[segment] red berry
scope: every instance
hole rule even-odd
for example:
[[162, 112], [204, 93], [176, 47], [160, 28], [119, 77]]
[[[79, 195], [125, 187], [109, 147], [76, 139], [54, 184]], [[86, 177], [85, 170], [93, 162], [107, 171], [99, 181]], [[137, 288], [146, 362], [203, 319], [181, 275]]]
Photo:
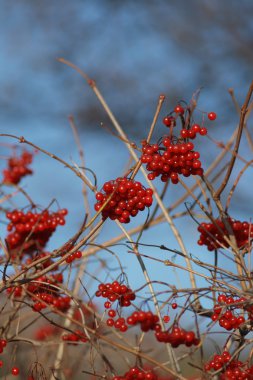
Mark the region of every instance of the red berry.
[[13, 376], [17, 376], [19, 373], [20, 372], [18, 367], [13, 367], [11, 372]]
[[207, 134], [207, 129], [204, 127], [202, 127], [199, 132], [199, 134], [203, 136]]
[[172, 305], [172, 309], [176, 309], [178, 307], [177, 303], [172, 303], [171, 307]]
[[176, 124], [175, 118], [172, 116], [168, 116], [164, 117], [163, 121], [164, 125], [168, 127], [173, 126], [177, 125]]
[[180, 114], [184, 114], [184, 109], [181, 105], [177, 105], [174, 109], [174, 112]]
[[116, 316], [116, 311], [114, 310], [109, 310], [108, 313], [109, 316], [113, 318], [114, 317]]
[[207, 114], [209, 115], [208, 116], [209, 120], [213, 121], [214, 120], [215, 120], [217, 116], [215, 112], [211, 112]]
[[167, 315], [166, 314], [163, 318], [164, 322], [167, 323], [170, 321], [170, 317]]

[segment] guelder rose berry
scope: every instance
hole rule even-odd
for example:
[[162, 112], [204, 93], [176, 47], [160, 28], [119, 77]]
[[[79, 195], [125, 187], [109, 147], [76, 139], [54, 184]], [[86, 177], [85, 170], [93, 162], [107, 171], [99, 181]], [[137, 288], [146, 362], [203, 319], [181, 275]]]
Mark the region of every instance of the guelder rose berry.
[[23, 177], [31, 174], [34, 172], [28, 167], [32, 162], [33, 158], [32, 154], [24, 150], [20, 157], [14, 156], [9, 158], [8, 163], [8, 168], [4, 170], [3, 171], [3, 183], [6, 184], [18, 184], [22, 178]]
[[[179, 181], [179, 175], [183, 175], [184, 177], [188, 177], [191, 175], [203, 175], [203, 171], [201, 161], [199, 160], [200, 156], [199, 152], [193, 150], [195, 145], [191, 142], [184, 142], [178, 141], [176, 144], [169, 136], [165, 136], [160, 145], [156, 144], [149, 144], [143, 140], [141, 162], [146, 165], [146, 169], [150, 172], [147, 177], [151, 180], [153, 180], [157, 177], [161, 176], [161, 181], [165, 182], [170, 179], [173, 184], [177, 184]], [[186, 130], [181, 130], [183, 131], [190, 132]]]
[[215, 112], [212, 112], [208, 113], [208, 118], [209, 120], [214, 121], [217, 117], [216, 113]]
[[[228, 248], [229, 246], [228, 242], [224, 239], [224, 235], [225, 236], [229, 237], [229, 233], [226, 228], [224, 223], [220, 219], [216, 219], [214, 223], [201, 223], [198, 228], [198, 230], [200, 233], [200, 237], [198, 241], [198, 245], [206, 245], [209, 251], [212, 251], [223, 246]], [[253, 232], [252, 225], [246, 221], [242, 222], [229, 218], [227, 222], [229, 223], [233, 231], [236, 241], [238, 248], [241, 248], [248, 244], [248, 240], [253, 237]]]
[[102, 211], [102, 215], [103, 219], [109, 218], [112, 220], [118, 220], [122, 223], [130, 223], [130, 217], [135, 217], [139, 211], [143, 211], [147, 207], [151, 207], [153, 200], [152, 198], [153, 192], [151, 188], [145, 189], [144, 187], [140, 182], [125, 178], [126, 177], [120, 177], [115, 180], [107, 182], [103, 185], [102, 191], [97, 193], [96, 196], [97, 202], [94, 207], [96, 211], [99, 211], [106, 201], [110, 198], [107, 204]]

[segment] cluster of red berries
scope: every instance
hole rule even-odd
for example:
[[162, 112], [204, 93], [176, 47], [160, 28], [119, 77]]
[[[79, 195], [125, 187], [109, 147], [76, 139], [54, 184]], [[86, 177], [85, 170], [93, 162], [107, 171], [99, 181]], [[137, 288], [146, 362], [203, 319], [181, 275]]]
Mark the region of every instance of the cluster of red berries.
[[[60, 286], [63, 282], [63, 277], [62, 273], [57, 273], [55, 274], [51, 274], [50, 277], [45, 275], [37, 278], [36, 281], [33, 281], [27, 284], [26, 289], [27, 292], [34, 294], [30, 296], [33, 302], [33, 310], [38, 312], [47, 307], [47, 305], [51, 305], [55, 308], [59, 310], [64, 311], [68, 310], [70, 306], [71, 298], [67, 296], [62, 296], [59, 291], [55, 286]], [[8, 288], [7, 293], [12, 295], [15, 298], [21, 297], [23, 293], [23, 289], [19, 286], [20, 287]]]
[[[176, 117], [172, 115], [174, 111], [177, 117], [179, 115], [183, 116], [184, 115], [186, 110], [182, 105], [178, 104], [174, 109], [173, 112], [172, 112], [163, 118], [163, 122], [166, 127], [175, 127], [176, 125]], [[207, 114], [209, 120], [214, 121], [217, 117], [216, 113], [214, 112], [209, 112], [208, 115]]]
[[20, 286], [16, 287], [13, 287], [7, 288], [6, 292], [8, 293], [6, 294], [12, 295], [14, 298], [18, 298], [22, 296], [22, 287]]
[[106, 201], [110, 198], [109, 202], [102, 211], [102, 216], [104, 219], [109, 218], [113, 220], [118, 220], [122, 223], [130, 223], [130, 216], [135, 217], [139, 211], [143, 211], [145, 207], [149, 207], [152, 205], [153, 199], [152, 197], [153, 193], [152, 189], [145, 189], [143, 185], [140, 182], [125, 178], [120, 177], [115, 180], [107, 182], [103, 185], [102, 191], [97, 193], [96, 196], [97, 202], [94, 207], [96, 211], [99, 211]]
[[127, 318], [127, 323], [130, 325], [135, 325], [140, 324], [140, 327], [143, 332], [146, 332], [150, 330], [160, 331], [161, 329], [161, 325], [157, 322], [159, 322], [159, 320], [158, 316], [154, 314], [150, 311], [147, 312], [143, 311], [134, 311], [132, 315]]
[[43, 341], [49, 338], [49, 337], [57, 335], [59, 332], [59, 328], [53, 325], [49, 324], [42, 326], [38, 329], [35, 331], [34, 335], [35, 339], [39, 341]]
[[126, 332], [128, 330], [128, 326], [127, 326], [125, 318], [121, 317], [115, 320], [113, 319], [116, 315], [116, 314], [115, 310], [109, 310], [108, 315], [112, 318], [108, 318], [107, 320], [107, 324], [110, 328], [111, 327], [115, 326], [114, 327], [122, 332]]
[[154, 370], [145, 370], [138, 367], [132, 367], [122, 376], [115, 376], [111, 379], [114, 380], [158, 380], [158, 376], [152, 371]]
[[15, 156], [8, 159], [8, 169], [3, 170], [3, 183], [6, 184], [17, 184], [20, 182], [21, 178], [25, 176], [33, 173], [33, 171], [28, 167], [32, 162], [33, 158], [32, 154], [26, 151], [24, 151], [19, 158]]
[[81, 251], [77, 251], [75, 252], [66, 258], [65, 262], [69, 264], [71, 263], [77, 259], [83, 258], [82, 257], [82, 253]]
[[33, 310], [36, 312], [40, 312], [41, 310], [46, 308], [48, 304], [50, 304], [56, 309], [62, 311], [67, 311], [70, 307], [71, 298], [67, 296], [61, 296], [55, 297], [49, 294], [41, 294], [40, 297], [41, 298], [43, 302], [38, 301], [36, 300], [33, 306]]
[[164, 137], [161, 144], [162, 145], [156, 144], [151, 145], [144, 141], [143, 140], [141, 162], [146, 164], [146, 169], [150, 172], [147, 177], [151, 180], [153, 180], [157, 177], [161, 176], [161, 181], [166, 182], [169, 178], [173, 184], [177, 184], [179, 180], [179, 174], [188, 177], [191, 175], [203, 175], [203, 170], [201, 166], [200, 156], [199, 152], [193, 150], [195, 145], [191, 142], [186, 143], [178, 141], [177, 143], [173, 143], [172, 139], [168, 137]]
[[212, 360], [205, 364], [204, 369], [207, 372], [214, 370], [215, 371], [222, 369], [222, 371], [219, 378], [222, 380], [239, 380], [237, 379], [244, 380], [248, 380], [253, 379], [253, 366], [249, 367], [247, 364], [242, 362], [238, 360], [231, 360], [231, 354], [227, 351], [223, 351], [221, 355], [214, 355]]
[[[37, 312], [47, 307], [47, 305], [51, 305], [55, 308], [59, 310], [64, 311], [68, 310], [70, 306], [71, 298], [67, 296], [62, 296], [59, 291], [55, 286], [60, 286], [63, 281], [63, 276], [62, 273], [52, 274], [49, 277], [45, 275], [40, 277], [35, 280], [37, 281], [30, 282], [27, 286], [27, 290], [31, 293], [36, 297], [31, 297], [34, 302], [33, 310]], [[42, 301], [38, 301], [39, 298]]]
[[199, 135], [204, 136], [207, 134], [207, 129], [204, 127], [202, 127], [198, 124], [194, 124], [188, 129], [185, 128], [181, 129], [180, 134], [183, 139], [187, 139], [187, 138], [191, 139], [195, 139], [197, 134], [201, 134]]
[[[209, 251], [214, 251], [212, 250], [222, 247], [220, 246], [229, 247], [228, 241], [225, 241], [224, 236], [229, 237], [229, 232], [222, 221], [216, 218], [215, 223], [201, 223], [198, 228], [198, 230], [200, 233], [200, 237], [198, 241], [198, 245], [206, 245]], [[238, 247], [241, 248], [248, 243], [249, 239], [253, 237], [253, 229], [251, 224], [245, 221], [243, 222], [229, 218], [228, 221], [234, 234], [236, 241]]]
[[10, 221], [6, 230], [10, 232], [6, 238], [7, 243], [10, 250], [18, 249], [22, 247], [24, 253], [30, 253], [39, 248], [43, 248], [44, 247], [54, 231], [55, 231], [58, 225], [65, 225], [65, 217], [68, 213], [67, 209], [62, 209], [56, 212], [52, 213], [46, 210], [39, 213], [34, 213], [30, 211], [26, 213], [19, 210], [15, 210], [11, 212], [7, 212], [6, 216]]
[[75, 332], [73, 333], [65, 334], [62, 336], [62, 340], [67, 342], [70, 343], [75, 344], [75, 343], [80, 341], [83, 342], [87, 342], [88, 340], [88, 339], [85, 333], [84, 333], [80, 330], [75, 330]]
[[187, 345], [185, 346], [189, 347], [193, 345], [197, 345], [201, 342], [200, 341], [195, 335], [196, 334], [192, 331], [186, 331], [177, 326], [173, 326], [171, 332], [167, 331], [159, 331], [155, 332], [156, 339], [160, 342], [169, 343], [170, 343], [173, 348], [175, 348], [182, 344]]
[[[131, 301], [135, 300], [136, 296], [132, 289], [127, 286], [123, 284], [121, 284], [117, 281], [113, 281], [115, 282], [103, 284], [99, 284], [98, 289], [95, 294], [98, 297], [103, 296], [101, 297], [106, 298], [110, 301], [113, 302], [117, 300], [118, 300], [120, 306], [123, 307], [127, 307], [131, 305]], [[105, 302], [105, 308], [110, 308], [111, 306], [110, 302]]]
[[[223, 294], [218, 295], [218, 300], [219, 304], [214, 305], [214, 313], [211, 317], [213, 321], [215, 321], [219, 320], [219, 325], [229, 331], [237, 328], [242, 324], [245, 322], [245, 318], [241, 315], [237, 317], [233, 312], [232, 310], [235, 309], [239, 308], [243, 308], [243, 305], [241, 303], [245, 302], [245, 298], [240, 298], [236, 300], [232, 297], [228, 297]], [[236, 305], [238, 303], [241, 305]]]

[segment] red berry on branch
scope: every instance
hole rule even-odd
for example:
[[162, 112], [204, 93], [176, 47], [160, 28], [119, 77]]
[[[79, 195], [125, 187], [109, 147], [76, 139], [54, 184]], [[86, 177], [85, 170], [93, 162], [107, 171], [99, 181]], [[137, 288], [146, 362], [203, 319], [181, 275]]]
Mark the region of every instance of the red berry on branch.
[[172, 116], [166, 116], [165, 118], [164, 116], [163, 123], [166, 127], [176, 126], [176, 121], [174, 117]]
[[215, 112], [212, 112], [208, 113], [208, 119], [212, 121], [216, 119], [217, 117], [216, 113]]
[[174, 111], [175, 113], [183, 115], [185, 110], [184, 109], [181, 105], [177, 105], [174, 109]]
[[11, 372], [13, 376], [17, 376], [18, 375], [20, 371], [18, 367], [13, 367]]

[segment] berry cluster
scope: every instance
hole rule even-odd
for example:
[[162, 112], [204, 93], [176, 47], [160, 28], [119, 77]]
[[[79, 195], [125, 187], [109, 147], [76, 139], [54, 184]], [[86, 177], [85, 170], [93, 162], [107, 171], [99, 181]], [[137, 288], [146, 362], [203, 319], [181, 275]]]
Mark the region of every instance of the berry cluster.
[[160, 331], [161, 327], [159, 323], [159, 319], [157, 315], [155, 315], [150, 311], [146, 312], [142, 311], [135, 311], [137, 312], [133, 312], [133, 314], [127, 318], [127, 323], [130, 325], [135, 325], [140, 324], [140, 327], [143, 332], [146, 332], [150, 330]]
[[[211, 317], [213, 321], [215, 321], [219, 320], [219, 325], [229, 331], [237, 328], [242, 324], [245, 322], [245, 318], [241, 315], [237, 317], [233, 312], [232, 310], [235, 309], [244, 307], [241, 304], [243, 302], [245, 301], [245, 298], [239, 298], [236, 300], [232, 297], [228, 297], [223, 294], [218, 295], [218, 300], [219, 304], [214, 305], [214, 313]], [[236, 303], [240, 303], [240, 304], [241, 305], [236, 305]]]
[[186, 331], [177, 326], [173, 326], [172, 330], [171, 332], [167, 331], [157, 331], [155, 334], [156, 338], [159, 342], [170, 343], [173, 348], [175, 348], [182, 344], [187, 345], [185, 346], [189, 347], [193, 345], [198, 345], [201, 341], [197, 338], [196, 337], [194, 331]]
[[115, 376], [111, 379], [114, 380], [154, 380], [158, 380], [158, 379], [157, 375], [152, 371], [154, 370], [144, 370], [140, 368], [136, 367], [132, 367], [122, 376]]
[[114, 327], [122, 332], [126, 332], [128, 330], [128, 326], [127, 326], [125, 318], [121, 317], [117, 318], [119, 319], [113, 320], [114, 316], [116, 316], [116, 312], [113, 310], [109, 310], [109, 316], [112, 316], [112, 318], [108, 318], [107, 320], [107, 324], [110, 328], [111, 327], [115, 326]]
[[188, 129], [185, 128], [181, 129], [180, 134], [183, 139], [187, 139], [187, 138], [191, 139], [195, 139], [197, 134], [199, 134], [202, 136], [206, 135], [207, 133], [207, 129], [204, 127], [202, 127], [198, 124], [194, 124]]
[[80, 341], [83, 342], [87, 342], [88, 340], [87, 336], [80, 330], [75, 330], [75, 332], [73, 333], [65, 334], [62, 336], [62, 340], [67, 342], [70, 343], [75, 344], [75, 343]]
[[[71, 298], [67, 296], [62, 296], [59, 291], [55, 286], [60, 287], [63, 281], [63, 276], [61, 273], [53, 274], [49, 277], [45, 275], [40, 277], [35, 280], [37, 281], [30, 282], [27, 286], [27, 292], [34, 294], [35, 297], [31, 297], [34, 302], [33, 310], [37, 312], [47, 307], [47, 305], [51, 305], [55, 308], [59, 310], [64, 311], [68, 310], [70, 306]], [[37, 300], [40, 299], [41, 301]]]
[[53, 233], [56, 229], [58, 225], [65, 225], [65, 217], [68, 212], [66, 209], [62, 209], [57, 212], [51, 213], [47, 210], [40, 213], [34, 213], [30, 211], [26, 213], [19, 210], [15, 210], [6, 213], [6, 217], [10, 220], [6, 230], [10, 232], [7, 236], [6, 239], [10, 251], [22, 248], [22, 253], [31, 253], [39, 248], [43, 248]]
[[191, 175], [203, 175], [203, 170], [201, 166], [200, 156], [199, 152], [193, 150], [195, 145], [191, 142], [185, 143], [179, 141], [175, 144], [170, 137], [164, 137], [162, 141], [161, 145], [155, 144], [151, 145], [143, 141], [142, 150], [141, 162], [146, 164], [146, 168], [149, 172], [148, 177], [151, 181], [157, 177], [161, 176], [161, 181], [166, 182], [169, 178], [173, 184], [177, 184], [179, 180], [178, 178], [180, 174], [188, 178]]
[[135, 217], [139, 211], [143, 211], [146, 207], [150, 207], [153, 201], [152, 197], [153, 193], [152, 189], [145, 189], [141, 183], [130, 179], [120, 177], [115, 180], [107, 182], [103, 185], [102, 191], [97, 193], [96, 196], [97, 202], [94, 207], [96, 211], [99, 211], [106, 201], [110, 198], [107, 204], [102, 211], [102, 216], [104, 219], [109, 218], [113, 220], [118, 220], [122, 223], [130, 223], [130, 216]]
[[[209, 251], [213, 251], [213, 250], [221, 247], [222, 246], [229, 247], [228, 241], [225, 241], [224, 236], [229, 237], [229, 233], [226, 228], [224, 224], [221, 220], [217, 219], [216, 218], [215, 223], [202, 223], [199, 225], [198, 230], [200, 233], [200, 237], [198, 241], [198, 245], [206, 245]], [[251, 224], [246, 221], [242, 222], [230, 218], [228, 221], [234, 234], [236, 241], [238, 247], [241, 248], [248, 243], [249, 239], [253, 237], [253, 229]]]
[[[68, 310], [70, 306], [71, 298], [67, 296], [62, 296], [59, 289], [58, 289], [63, 282], [63, 277], [62, 273], [58, 273], [54, 274], [51, 274], [50, 277], [45, 275], [37, 278], [36, 281], [29, 282], [26, 286], [25, 294], [29, 295], [33, 302], [33, 311], [39, 312], [47, 307], [47, 305], [50, 305], [56, 309], [63, 311]], [[23, 291], [22, 287], [15, 287], [13, 288], [8, 288], [6, 292], [16, 298], [23, 296]], [[58, 288], [54, 287], [57, 286]]]
[[75, 252], [66, 258], [65, 262], [69, 264], [71, 263], [77, 259], [83, 258], [82, 257], [82, 253], [81, 251], [77, 251]]
[[41, 310], [46, 308], [48, 304], [50, 304], [56, 309], [62, 311], [67, 311], [70, 307], [71, 298], [67, 296], [61, 296], [55, 297], [49, 294], [40, 294], [40, 298], [43, 302], [38, 301], [34, 299], [35, 302], [33, 306], [33, 310], [36, 312], [40, 312]]
[[[103, 284], [103, 283], [98, 286], [98, 290], [95, 293], [97, 297], [103, 296], [101, 297], [106, 298], [110, 301], [113, 302], [117, 300], [118, 300], [120, 306], [123, 307], [127, 307], [131, 305], [131, 301], [135, 300], [136, 297], [132, 289], [127, 286], [123, 284], [122, 285], [117, 281], [113, 281], [115, 282], [109, 283]], [[105, 302], [105, 308], [110, 308], [111, 306], [110, 302]]]
[[6, 184], [17, 184], [20, 182], [21, 178], [25, 176], [33, 173], [33, 171], [28, 167], [32, 162], [33, 158], [32, 154], [26, 151], [24, 151], [20, 157], [10, 157], [8, 161], [8, 169], [3, 170], [3, 183]]
[[222, 369], [222, 371], [219, 378], [222, 380], [235, 380], [239, 379], [244, 380], [248, 380], [253, 378], [253, 366], [249, 367], [247, 364], [242, 362], [238, 360], [231, 360], [231, 354], [227, 351], [223, 351], [221, 355], [214, 355], [212, 360], [205, 364], [204, 369], [206, 373], [213, 370], [216, 371]]
[[59, 332], [59, 328], [56, 327], [56, 326], [49, 324], [42, 326], [38, 329], [35, 331], [34, 335], [36, 340], [41, 341], [43, 341], [49, 338], [49, 337], [57, 335]]

